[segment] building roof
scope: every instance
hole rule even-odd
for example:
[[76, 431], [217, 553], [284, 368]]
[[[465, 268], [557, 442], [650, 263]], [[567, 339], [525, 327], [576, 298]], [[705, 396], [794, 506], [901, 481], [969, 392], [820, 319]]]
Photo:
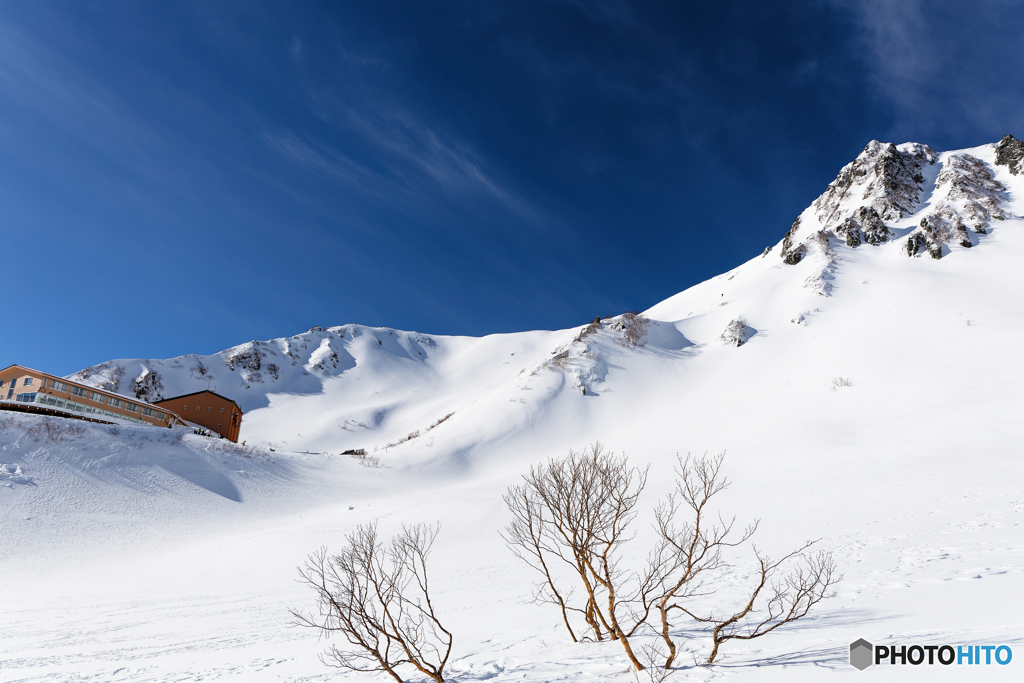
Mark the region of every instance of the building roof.
[[159, 405], [166, 402], [198, 395], [203, 394], [209, 394], [229, 402], [235, 406], [239, 411], [239, 413], [245, 414], [235, 401], [229, 398], [209, 390], [202, 390], [200, 391], [194, 392], [187, 394], [166, 398], [154, 403], [154, 405]]

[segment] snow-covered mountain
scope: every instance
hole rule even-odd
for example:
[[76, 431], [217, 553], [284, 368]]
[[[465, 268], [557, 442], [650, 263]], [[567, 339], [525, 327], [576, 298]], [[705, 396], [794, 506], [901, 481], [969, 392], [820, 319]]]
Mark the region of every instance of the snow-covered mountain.
[[[544, 411], [555, 395], [600, 396], [609, 387], [634, 381], [619, 370], [655, 357], [681, 370], [707, 362], [738, 363], [739, 357], [719, 359], [715, 352], [723, 341], [737, 346], [758, 335], [758, 347], [769, 337], [804, 345], [806, 335], [792, 327], [814, 325], [871, 327], [845, 310], [846, 301], [894, 297], [880, 283], [902, 288], [941, 276], [951, 286], [961, 273], [998, 254], [965, 255], [976, 244], [994, 252], [1019, 226], [1023, 144], [1008, 134], [1000, 143], [939, 154], [925, 145], [871, 142], [796, 220], [780, 242], [742, 266], [658, 304], [644, 314], [653, 321], [639, 347], [625, 341], [622, 315], [557, 332], [530, 332], [474, 338], [433, 335], [348, 324], [266, 341], [251, 341], [211, 355], [191, 355], [170, 359], [118, 359], [85, 369], [70, 378], [151, 401], [209, 388], [235, 399], [246, 412], [242, 439], [297, 449], [336, 452], [354, 448], [383, 448], [414, 432], [424, 433], [436, 420], [484, 403], [491, 414], [500, 413], [510, 434], [522, 427], [521, 412]], [[836, 287], [843, 288], [842, 304], [826, 302]], [[932, 293], [918, 307], [934, 305]], [[876, 315], [894, 304], [878, 303]], [[900, 327], [894, 320], [887, 334]]]
[[[225, 448], [188, 434], [179, 440], [141, 428], [41, 427], [26, 417], [7, 420], [0, 438], [0, 561], [12, 598], [0, 665], [21, 680], [80, 678], [150, 680], [232, 677], [242, 680], [334, 680], [314, 657], [322, 645], [307, 633], [287, 629], [286, 608], [310, 599], [294, 581], [294, 566], [320, 544], [333, 545], [356, 522], [378, 519], [385, 533], [405, 522], [442, 521], [434, 562], [439, 605], [450, 617], [456, 643], [453, 680], [633, 680], [615, 643], [572, 644], [561, 634], [558, 613], [531, 603], [532, 578], [496, 534], [509, 520], [500, 496], [530, 465], [598, 440], [651, 469], [645, 506], [671, 489], [675, 453], [726, 452], [730, 487], [723, 514], [762, 520], [757, 545], [778, 554], [811, 537], [833, 553], [846, 579], [805, 625], [730, 648], [728, 665], [709, 671], [688, 666], [708, 645], [693, 624], [678, 624], [688, 668], [680, 677], [819, 681], [825, 671], [846, 671], [849, 643], [859, 638], [908, 643], [1016, 643], [1024, 622], [1007, 598], [1024, 590], [1024, 467], [1021, 459], [1024, 362], [1015, 349], [1024, 321], [1024, 145], [1008, 135], [999, 143], [939, 153], [924, 145], [871, 142], [771, 248], [734, 269], [652, 306], [643, 320], [627, 315], [596, 319], [568, 329], [468, 338], [347, 325], [240, 345], [213, 355], [109, 361], [74, 374], [74, 379], [150, 399], [212, 388], [243, 406], [242, 449]], [[742, 596], [751, 558], [740, 553], [716, 584], [725, 598]], [[352, 448], [379, 458], [379, 468], [337, 454]], [[929, 667], [929, 677], [955, 677], [957, 667]], [[1013, 667], [992, 667], [985, 675], [1009, 678]]]

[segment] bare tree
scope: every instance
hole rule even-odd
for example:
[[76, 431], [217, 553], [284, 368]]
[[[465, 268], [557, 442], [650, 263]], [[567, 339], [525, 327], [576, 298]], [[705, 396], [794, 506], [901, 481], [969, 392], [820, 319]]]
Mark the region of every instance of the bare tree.
[[[822, 552], [804, 561], [804, 565], [776, 580], [781, 565], [808, 550], [812, 541], [775, 562], [754, 548], [761, 574], [745, 606], [726, 617], [696, 615], [687, 601], [715, 593], [714, 575], [727, 567], [722, 551], [748, 542], [759, 526], [758, 520], [740, 530], [734, 520], [710, 514], [711, 500], [730, 485], [721, 472], [724, 453], [712, 458], [678, 458], [676, 490], [655, 508], [656, 541], [641, 571], [630, 570], [621, 563], [623, 545], [634, 537], [628, 530], [637, 515], [636, 504], [647, 482], [647, 469], [631, 468], [625, 456], [606, 453], [598, 441], [588, 450], [532, 467], [521, 484], [511, 486], [503, 499], [514, 517], [503, 536], [511, 550], [543, 577], [535, 584], [534, 600], [557, 605], [572, 640], [583, 640], [573, 622], [582, 619], [593, 640], [620, 640], [636, 671], [650, 671], [652, 658], [663, 649], [652, 645], [635, 652], [629, 640], [644, 624], [659, 616], [658, 630], [667, 650], [661, 671], [667, 678], [677, 655], [669, 618], [677, 611], [711, 627], [713, 649], [705, 664], [713, 664], [723, 643], [733, 639], [754, 639], [805, 616], [816, 603], [835, 594], [832, 588], [839, 580], [831, 554]], [[762, 592], [771, 592], [764, 612], [754, 619]], [[688, 519], [676, 522], [685, 510]]]
[[[756, 521], [737, 534], [733, 534], [735, 518], [726, 523], [720, 516], [717, 524], [708, 520], [707, 508], [711, 499], [730, 485], [720, 473], [724, 452], [712, 458], [684, 459], [678, 456], [676, 488], [655, 510], [655, 527], [660, 537], [674, 556], [671, 566], [676, 570], [666, 581], [666, 589], [657, 601], [656, 606], [660, 619], [661, 634], [669, 652], [663, 668], [670, 669], [676, 656], [676, 646], [670, 634], [669, 612], [683, 609], [677, 601], [711, 593], [704, 587], [704, 575], [723, 566], [722, 549], [742, 544], [752, 536], [758, 525]], [[683, 506], [692, 512], [692, 520], [677, 528], [675, 519]]]
[[[655, 513], [657, 532], [674, 556], [670, 563], [679, 570], [664, 581], [667, 588], [656, 604], [661, 620], [661, 633], [669, 652], [664, 668], [670, 668], [676, 656], [676, 647], [670, 635], [669, 615], [674, 609], [683, 612], [699, 622], [712, 624], [713, 649], [704, 665], [711, 665], [717, 657], [720, 645], [731, 639], [747, 640], [763, 636], [781, 626], [802, 618], [818, 602], [835, 594], [831, 587], [843, 578], [835, 573], [835, 565], [831, 554], [823, 551], [804, 561], [805, 565], [794, 570], [777, 582], [772, 580], [782, 564], [807, 550], [815, 542], [811, 541], [775, 562], [754, 548], [760, 570], [759, 579], [746, 605], [728, 617], [718, 618], [713, 614], [707, 617], [695, 615], [681, 600], [715, 593], [705, 582], [705, 574], [727, 566], [722, 557], [722, 549], [740, 545], [752, 537], [759, 525], [758, 519], [734, 535], [735, 517], [727, 522], [719, 515], [717, 523], [708, 521], [708, 504], [711, 499], [729, 486], [729, 481], [721, 475], [723, 453], [712, 458], [678, 459], [676, 491], [659, 505]], [[767, 604], [767, 614], [751, 623], [749, 616], [757, 612], [755, 605], [762, 591], [771, 582], [772, 595]], [[691, 511], [692, 519], [677, 527], [674, 519], [684, 506]]]
[[[794, 622], [808, 614], [809, 610], [821, 600], [835, 596], [834, 585], [843, 579], [837, 573], [832, 553], [821, 551], [803, 559], [803, 564], [776, 581], [772, 580], [782, 563], [802, 553], [815, 542], [809, 541], [802, 547], [775, 562], [754, 549], [759, 568], [759, 582], [752, 591], [747, 604], [730, 616], [724, 618], [710, 617], [699, 617], [685, 610], [692, 617], [698, 621], [712, 624], [713, 649], [704, 664], [708, 666], [714, 663], [721, 645], [731, 639], [748, 640], [760, 637], [786, 624]], [[761, 592], [770, 582], [771, 595], [761, 618], [749, 619], [750, 615], [757, 613], [755, 605]]]
[[406, 527], [385, 546], [378, 539], [376, 523], [360, 525], [346, 537], [345, 546], [339, 554], [329, 556], [325, 547], [310, 555], [304, 567], [299, 567], [300, 581], [314, 589], [318, 602], [318, 612], [308, 614], [292, 609], [293, 624], [318, 629], [323, 636], [340, 635], [348, 645], [340, 648], [334, 644], [320, 657], [326, 665], [362, 672], [383, 672], [402, 682], [395, 668], [407, 664], [439, 683], [443, 682], [443, 672], [451, 651], [453, 635], [441, 625], [430, 597], [426, 561], [440, 527], [420, 524]]
[[[630, 647], [629, 638], [648, 617], [654, 605], [654, 597], [661, 594], [668, 556], [663, 545], [651, 553], [644, 571], [632, 572], [622, 567], [620, 555], [623, 544], [630, 540], [629, 527], [636, 516], [636, 504], [646, 484], [647, 470], [630, 467], [626, 457], [604, 452], [603, 445], [596, 441], [588, 451], [576, 452], [570, 450], [568, 456], [531, 467], [522, 484], [511, 486], [503, 498], [514, 517], [503, 536], [514, 553], [544, 576], [534, 589], [537, 602], [558, 604], [567, 630], [575, 641], [577, 636], [571, 625], [570, 613], [581, 616], [595, 640], [619, 640], [637, 671], [644, 668]], [[559, 585], [560, 569], [567, 569], [574, 587], [567, 589]], [[581, 598], [573, 601], [578, 588]]]

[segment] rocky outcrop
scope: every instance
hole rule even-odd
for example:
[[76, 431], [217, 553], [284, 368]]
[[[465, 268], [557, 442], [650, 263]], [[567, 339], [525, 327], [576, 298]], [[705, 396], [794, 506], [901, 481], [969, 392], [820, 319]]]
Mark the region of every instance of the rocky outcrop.
[[908, 256], [914, 256], [926, 247], [927, 243], [923, 234], [915, 233], [910, 235], [904, 245], [904, 250]]
[[908, 256], [913, 256], [925, 245], [933, 258], [941, 258], [941, 246], [945, 244], [956, 244], [969, 249], [973, 244], [969, 233], [987, 234], [990, 219], [1004, 220], [1005, 214], [1000, 204], [1007, 198], [1005, 187], [994, 179], [982, 161], [967, 153], [959, 153], [948, 156], [937, 179], [934, 199], [928, 213], [922, 217], [917, 228], [909, 235], [905, 249]]
[[782, 254], [784, 263], [791, 265], [795, 265], [801, 261], [807, 252], [807, 247], [804, 245], [799, 245], [796, 249], [784, 250]]
[[[787, 255], [792, 247], [794, 238], [800, 227], [801, 222], [800, 217], [797, 217], [783, 238], [782, 248], [780, 255], [788, 264]], [[799, 262], [800, 258], [797, 258], [795, 262]]]
[[[841, 239], [851, 248], [864, 244], [879, 245], [891, 239], [894, 234], [884, 221], [897, 221], [913, 212], [921, 195], [924, 178], [922, 169], [936, 160], [938, 156], [930, 147], [916, 143], [907, 143], [899, 146], [872, 140], [854, 161], [844, 167], [822, 195], [817, 198], [809, 210], [818, 223], [817, 231]], [[792, 265], [800, 262], [805, 254], [798, 252], [811, 239], [811, 234], [801, 235], [801, 222], [798, 217], [784, 238], [781, 256], [785, 263]]]
[[742, 317], [731, 321], [718, 339], [728, 345], [739, 347], [746, 343], [749, 337], [749, 329], [746, 322]]
[[1011, 174], [1016, 175], [1020, 175], [1024, 170], [1024, 143], [1017, 139], [1011, 135], [1005, 135], [996, 148], [996, 165], [1007, 166]]
[[845, 238], [847, 246], [855, 247], [864, 242], [873, 245], [878, 245], [888, 240], [893, 234], [891, 230], [884, 225], [875, 208], [861, 206], [853, 214], [845, 218], [833, 231], [838, 237]]
[[815, 214], [824, 229], [833, 229], [854, 211], [863, 207], [872, 208], [882, 221], [896, 221], [911, 213], [920, 196], [923, 180], [922, 167], [937, 160], [937, 154], [929, 147], [914, 142], [899, 146], [872, 140], [857, 158], [842, 169], [836, 179], [812, 205]]
[[160, 374], [146, 367], [141, 374], [133, 380], [132, 387], [135, 397], [140, 400], [148, 403], [152, 403], [163, 400], [164, 396], [162, 394], [164, 388]]

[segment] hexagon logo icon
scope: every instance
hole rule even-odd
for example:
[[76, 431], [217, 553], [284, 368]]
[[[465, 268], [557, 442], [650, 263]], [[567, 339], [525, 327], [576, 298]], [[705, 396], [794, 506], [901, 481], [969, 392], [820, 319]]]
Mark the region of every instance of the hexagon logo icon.
[[873, 664], [873, 645], [862, 638], [850, 644], [850, 665], [862, 671]]

